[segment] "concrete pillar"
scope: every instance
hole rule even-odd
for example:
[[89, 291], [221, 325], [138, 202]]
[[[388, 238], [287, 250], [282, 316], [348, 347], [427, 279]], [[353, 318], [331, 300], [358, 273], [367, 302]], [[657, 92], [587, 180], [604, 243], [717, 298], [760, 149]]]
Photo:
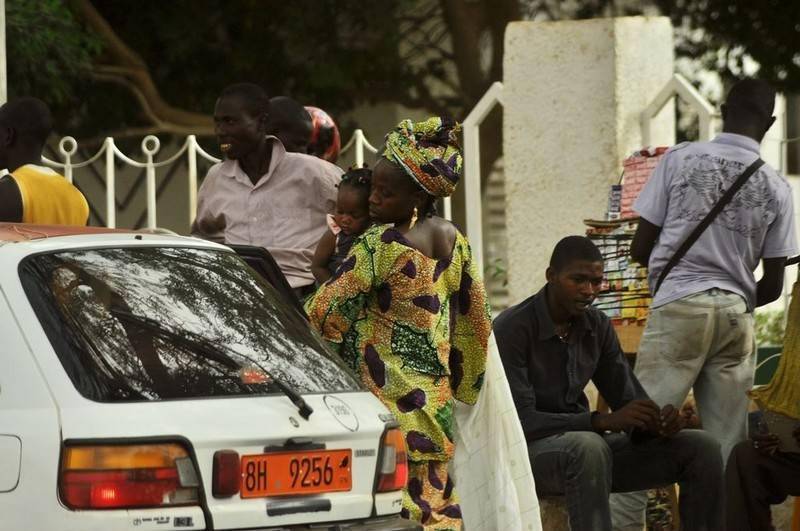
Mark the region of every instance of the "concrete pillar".
[[[627, 17], [559, 22], [516, 22], [508, 26], [505, 38], [504, 79], [504, 155], [506, 174], [509, 291], [512, 303], [518, 302], [542, 286], [545, 280], [544, 273], [554, 244], [563, 236], [584, 233], [583, 218], [602, 218], [606, 209], [608, 187], [619, 179], [623, 159], [641, 146], [640, 113], [670, 79], [674, 69], [672, 26], [666, 17]], [[672, 105], [668, 105], [654, 121], [652, 140], [655, 146], [674, 143], [674, 114]]]

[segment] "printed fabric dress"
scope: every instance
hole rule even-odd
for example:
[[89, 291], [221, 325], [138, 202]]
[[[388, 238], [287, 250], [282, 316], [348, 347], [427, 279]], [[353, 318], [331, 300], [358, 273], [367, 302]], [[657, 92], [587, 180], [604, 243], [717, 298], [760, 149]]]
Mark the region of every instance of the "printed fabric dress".
[[484, 288], [465, 237], [458, 232], [451, 256], [438, 260], [427, 256], [411, 246], [401, 233], [390, 225], [378, 225], [369, 229], [354, 242], [350, 254], [332, 278], [322, 286], [306, 306], [312, 324], [361, 378], [362, 382], [386, 405], [398, 420], [406, 438], [410, 461], [409, 482], [404, 495], [404, 515], [423, 524], [428, 529], [460, 529], [461, 511], [446, 467], [454, 454], [454, 399], [469, 404], [476, 403], [484, 377], [491, 324]]

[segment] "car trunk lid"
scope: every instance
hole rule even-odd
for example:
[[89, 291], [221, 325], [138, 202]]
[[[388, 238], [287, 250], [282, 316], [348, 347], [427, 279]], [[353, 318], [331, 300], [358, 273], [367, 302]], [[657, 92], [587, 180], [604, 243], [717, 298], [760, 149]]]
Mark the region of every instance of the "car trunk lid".
[[[324, 522], [367, 517], [373, 512], [373, 492], [380, 439], [384, 429], [385, 410], [371, 393], [309, 394], [304, 398], [314, 411], [308, 420], [303, 419], [294, 405], [283, 395], [129, 403], [100, 403], [83, 400], [80, 407], [62, 407], [62, 437], [67, 445], [97, 442], [136, 443], [171, 440], [185, 443], [193, 454], [202, 487], [202, 497], [216, 528], [227, 529], [289, 525], [299, 523]], [[284, 486], [283, 495], [245, 498], [240, 494], [227, 497], [215, 497], [212, 491], [215, 452], [232, 449], [240, 456], [259, 456], [285, 453], [281, 464], [272, 459], [252, 458], [258, 467], [250, 473], [274, 478], [276, 474], [295, 482], [295, 489]], [[302, 488], [302, 483], [321, 482], [317, 489], [329, 486], [314, 470], [308, 471], [303, 456], [313, 465], [312, 457], [321, 457], [322, 474], [327, 475], [324, 457], [336, 457], [339, 461], [327, 463], [331, 467], [349, 466], [351, 483], [347, 489], [341, 489], [346, 472], [336, 470], [335, 477], [341, 490], [337, 492], [297, 495], [285, 494]], [[342, 461], [345, 455], [351, 456], [348, 464]], [[247, 480], [247, 470], [242, 470], [243, 478]], [[261, 462], [268, 469], [259, 471]], [[288, 471], [280, 467], [296, 467]]]

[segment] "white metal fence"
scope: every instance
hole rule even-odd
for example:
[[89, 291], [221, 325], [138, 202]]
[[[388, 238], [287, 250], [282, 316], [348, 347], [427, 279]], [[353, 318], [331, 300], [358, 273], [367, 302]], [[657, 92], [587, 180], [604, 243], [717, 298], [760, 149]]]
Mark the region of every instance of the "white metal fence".
[[651, 120], [671, 101], [677, 96], [687, 103], [698, 116], [698, 140], [703, 141], [710, 140], [713, 135], [714, 122], [718, 115], [712, 105], [680, 74], [675, 73], [646, 108], [642, 112], [640, 118], [642, 146], [647, 147], [651, 146], [652, 130]]
[[69, 182], [73, 182], [73, 170], [89, 166], [105, 154], [105, 204], [106, 226], [116, 228], [116, 164], [117, 159], [132, 167], [146, 169], [146, 208], [148, 229], [157, 227], [156, 206], [156, 169], [170, 165], [183, 156], [187, 157], [188, 174], [189, 222], [194, 221], [197, 201], [197, 156], [214, 163], [221, 160], [206, 152], [198, 143], [195, 135], [189, 135], [180, 149], [167, 159], [156, 162], [155, 158], [161, 147], [160, 141], [156, 136], [148, 135], [141, 141], [141, 148], [146, 158], [144, 162], [133, 159], [122, 152], [116, 145], [113, 138], [107, 136], [98, 152], [83, 162], [75, 162], [73, 159], [78, 150], [77, 140], [69, 136], [63, 138], [59, 143], [58, 149], [63, 161], [59, 162], [43, 157], [45, 164], [60, 170]]
[[[78, 143], [74, 138], [69, 136], [62, 138], [58, 145], [58, 151], [61, 161], [55, 161], [43, 156], [43, 163], [60, 171], [69, 182], [73, 182], [73, 171], [93, 164], [104, 157], [105, 167], [105, 223], [107, 227], [116, 228], [116, 191], [117, 177], [116, 162], [120, 161], [129, 166], [145, 170], [146, 180], [146, 198], [147, 228], [157, 228], [157, 200], [156, 169], [170, 166], [181, 158], [185, 158], [188, 170], [188, 217], [189, 223], [193, 222], [196, 214], [198, 182], [198, 157], [212, 163], [220, 162], [220, 159], [210, 154], [199, 144], [195, 135], [189, 135], [177, 152], [158, 162], [156, 158], [161, 148], [161, 142], [156, 136], [148, 135], [141, 141], [141, 148], [145, 157], [144, 161], [136, 160], [122, 152], [111, 137], [107, 137], [98, 151], [86, 160], [78, 162], [74, 159], [78, 151]], [[363, 166], [366, 152], [376, 153], [377, 149], [367, 140], [362, 130], [358, 129], [342, 149], [342, 153], [354, 148], [356, 166]]]
[[480, 125], [497, 105], [502, 103], [503, 84], [499, 82], [494, 82], [466, 118], [463, 123], [464, 139], [464, 178], [466, 221], [465, 229], [473, 251], [473, 257], [477, 264], [479, 270], [483, 270], [484, 257], [483, 234], [483, 218], [481, 192], [480, 135]]
[[[79, 143], [70, 135], [61, 139], [57, 149], [58, 161], [43, 156], [43, 163], [60, 171], [72, 183], [74, 170], [88, 167], [104, 157], [105, 167], [105, 226], [115, 229], [117, 209], [116, 201], [117, 175], [116, 162], [120, 161], [131, 167], [145, 170], [146, 190], [146, 227], [151, 228], [157, 227], [157, 196], [156, 169], [168, 167], [184, 157], [187, 164], [188, 188], [188, 220], [190, 224], [194, 221], [197, 205], [198, 177], [198, 157], [212, 163], [216, 163], [222, 160], [206, 152], [198, 142], [195, 135], [189, 135], [177, 152], [162, 160], [155, 160], [162, 146], [159, 138], [153, 135], [148, 135], [141, 141], [141, 150], [145, 157], [144, 161], [134, 159], [122, 152], [111, 137], [106, 137], [99, 150], [93, 155], [82, 161], [75, 161]], [[364, 166], [366, 153], [377, 154], [377, 149], [366, 137], [361, 129], [356, 129], [348, 142], [341, 148], [340, 153], [344, 154], [352, 149], [356, 167]], [[451, 200], [447, 197], [444, 201], [444, 216], [448, 219], [452, 218]], [[479, 207], [480, 187], [479, 182], [476, 190]], [[479, 169], [476, 177], [480, 179]], [[470, 236], [470, 227], [468, 227], [468, 237]], [[471, 229], [476, 230], [473, 224]]]

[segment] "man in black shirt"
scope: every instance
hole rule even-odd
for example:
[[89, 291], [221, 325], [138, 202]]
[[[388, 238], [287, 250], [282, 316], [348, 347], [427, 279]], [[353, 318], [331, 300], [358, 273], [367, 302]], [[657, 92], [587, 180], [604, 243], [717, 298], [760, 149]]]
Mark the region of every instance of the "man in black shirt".
[[[683, 420], [673, 405], [659, 406], [650, 400], [625, 360], [609, 318], [591, 306], [603, 280], [603, 261], [599, 250], [587, 237], [571, 236], [561, 240], [556, 246], [546, 273], [547, 283], [537, 294], [503, 312], [494, 322], [494, 332], [519, 417], [526, 437], [538, 493], [542, 495], [565, 495], [572, 530], [611, 530], [609, 493], [634, 491], [679, 483], [681, 522], [685, 530], [721, 530], [723, 509], [722, 501], [723, 473], [719, 443], [700, 430], [682, 430]], [[592, 412], [583, 391], [591, 379], [611, 407], [612, 413]]]

